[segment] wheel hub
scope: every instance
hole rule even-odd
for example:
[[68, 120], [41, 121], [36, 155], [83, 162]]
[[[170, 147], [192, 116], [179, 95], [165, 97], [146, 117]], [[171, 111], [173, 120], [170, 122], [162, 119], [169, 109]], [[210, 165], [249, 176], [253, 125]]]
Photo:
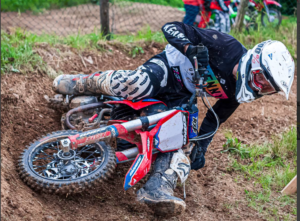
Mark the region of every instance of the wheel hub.
[[68, 151], [70, 152], [64, 152], [61, 150], [57, 153], [57, 157], [61, 160], [70, 160], [75, 158], [76, 154], [77, 153], [73, 150]]

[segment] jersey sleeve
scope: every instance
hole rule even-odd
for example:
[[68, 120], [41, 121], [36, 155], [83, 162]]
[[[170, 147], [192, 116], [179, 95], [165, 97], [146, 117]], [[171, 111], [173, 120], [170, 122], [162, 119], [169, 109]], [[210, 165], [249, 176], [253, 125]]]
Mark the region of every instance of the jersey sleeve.
[[[220, 125], [226, 121], [238, 107], [239, 105], [240, 104], [236, 101], [235, 97], [233, 97], [229, 99], [221, 99], [216, 102], [216, 103], [213, 107], [213, 109], [218, 116], [219, 117]], [[217, 122], [214, 115], [211, 111], [208, 111], [202, 123], [200, 128], [199, 135], [202, 135], [211, 132], [215, 130], [217, 125]], [[213, 136], [206, 139], [198, 141], [200, 143], [198, 143], [204, 153], [207, 151], [207, 148], [213, 138]]]
[[183, 54], [184, 54], [184, 46], [187, 44], [193, 44], [195, 45], [200, 43], [201, 42], [201, 38], [197, 32], [194, 27], [185, 24], [181, 22], [169, 22], [171, 23], [166, 23], [162, 28], [162, 32], [163, 32], [166, 38], [169, 43]]

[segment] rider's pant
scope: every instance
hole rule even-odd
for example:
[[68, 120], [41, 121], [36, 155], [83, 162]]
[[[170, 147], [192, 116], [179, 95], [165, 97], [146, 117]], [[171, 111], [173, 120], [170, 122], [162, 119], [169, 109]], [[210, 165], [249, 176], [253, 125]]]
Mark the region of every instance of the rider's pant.
[[218, 10], [213, 10], [213, 13], [215, 13], [215, 17], [214, 22], [215, 23], [214, 27], [211, 28], [221, 32], [225, 33], [229, 33], [230, 31], [230, 22], [229, 13], [227, 12], [222, 11]]
[[200, 9], [199, 6], [197, 6], [185, 4], [184, 7], [186, 12], [185, 16], [183, 20], [183, 24], [184, 23], [188, 25], [193, 25], [193, 24], [195, 21], [196, 17], [199, 12]]

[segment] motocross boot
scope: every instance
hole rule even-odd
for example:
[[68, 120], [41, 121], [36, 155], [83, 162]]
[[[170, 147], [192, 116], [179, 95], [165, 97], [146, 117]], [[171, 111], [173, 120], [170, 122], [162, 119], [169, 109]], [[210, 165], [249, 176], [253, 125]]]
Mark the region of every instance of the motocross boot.
[[[185, 210], [186, 206], [185, 202], [181, 199], [173, 196], [177, 181], [178, 177], [176, 171], [172, 169], [170, 165], [174, 152], [170, 152], [166, 153], [159, 153], [156, 160], [154, 164], [153, 173], [151, 174], [149, 179], [146, 183], [137, 193], [137, 200], [149, 206], [157, 215], [164, 216], [171, 216], [178, 215]], [[190, 169], [189, 164], [188, 162], [187, 169], [184, 173], [187, 178]], [[177, 162], [178, 165], [182, 164], [182, 162]], [[183, 164], [187, 163], [185, 162]]]
[[101, 94], [108, 95], [115, 95], [111, 92], [110, 87], [110, 80], [111, 76], [114, 71], [107, 71], [103, 72], [96, 72], [92, 74], [88, 75], [81, 74], [75, 75], [61, 75], [55, 78], [54, 82], [53, 83], [53, 91], [59, 94], [70, 95], [98, 95], [96, 94], [103, 95]]

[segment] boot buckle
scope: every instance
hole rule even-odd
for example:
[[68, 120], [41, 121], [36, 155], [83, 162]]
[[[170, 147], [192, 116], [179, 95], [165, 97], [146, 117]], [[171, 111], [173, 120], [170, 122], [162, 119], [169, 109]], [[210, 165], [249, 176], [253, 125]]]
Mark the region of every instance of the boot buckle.
[[76, 85], [79, 93], [84, 93], [84, 87], [83, 78], [81, 75], [79, 80], [77, 80]]

